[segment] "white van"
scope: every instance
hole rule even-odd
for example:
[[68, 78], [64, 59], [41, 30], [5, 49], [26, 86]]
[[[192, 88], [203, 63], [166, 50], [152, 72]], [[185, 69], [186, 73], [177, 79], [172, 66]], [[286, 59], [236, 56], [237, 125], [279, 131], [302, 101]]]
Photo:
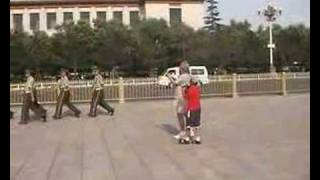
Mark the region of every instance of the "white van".
[[[175, 79], [177, 79], [180, 74], [179, 73], [179, 67], [172, 67], [170, 68], [169, 68], [160, 76], [158, 80], [158, 84], [162, 86], [167, 86], [172, 87], [173, 85], [167, 76], [170, 76], [174, 78]], [[204, 84], [208, 84], [209, 83], [208, 72], [206, 67], [204, 66], [190, 66], [189, 68], [191, 76], [193, 76], [197, 77], [202, 85]]]

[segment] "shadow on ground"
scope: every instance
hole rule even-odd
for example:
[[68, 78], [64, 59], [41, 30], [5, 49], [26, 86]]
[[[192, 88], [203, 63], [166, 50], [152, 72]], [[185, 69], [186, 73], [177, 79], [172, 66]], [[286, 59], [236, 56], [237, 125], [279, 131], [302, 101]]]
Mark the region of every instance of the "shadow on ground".
[[174, 135], [179, 133], [179, 131], [175, 126], [171, 124], [166, 123], [164, 124], [158, 125], [158, 129], [159, 128], [163, 130], [170, 135]]

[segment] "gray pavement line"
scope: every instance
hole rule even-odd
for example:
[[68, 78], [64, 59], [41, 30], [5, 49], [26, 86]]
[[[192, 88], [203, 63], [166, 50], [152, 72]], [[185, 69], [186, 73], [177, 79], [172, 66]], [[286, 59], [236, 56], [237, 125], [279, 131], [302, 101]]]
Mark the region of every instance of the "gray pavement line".
[[23, 169], [27, 163], [31, 158], [30, 157], [32, 156], [27, 156], [29, 157], [25, 158], [23, 162], [19, 167], [17, 171], [13, 176], [13, 177], [9, 179], [14, 180], [15, 180], [22, 171]]
[[96, 122], [94, 123], [96, 126], [98, 130], [99, 128], [100, 133], [100, 137], [107, 152], [107, 156], [109, 157], [112, 170], [113, 174], [115, 178], [115, 180], [118, 180], [119, 178], [117, 173], [116, 170], [114, 162], [114, 158], [113, 160], [109, 145], [108, 144], [104, 135], [104, 131], [105, 133], [104, 129], [102, 129], [99, 125], [95, 119], [94, 121]]
[[115, 120], [117, 119], [113, 118], [111, 119], [110, 119], [115, 129], [118, 129], [121, 133], [124, 138], [127, 142], [129, 146], [130, 146], [134, 153], [138, 158], [139, 161], [143, 168], [144, 167], [147, 171], [147, 172], [152, 179], [155, 179], [153, 174], [151, 170], [147, 164], [141, 157], [132, 143], [130, 142], [128, 137], [126, 133], [123, 131], [121, 129], [117, 124]]
[[[232, 164], [239, 166], [240, 163], [243, 168], [243, 165], [254, 167], [256, 167], [256, 163], [251, 163], [247, 161], [243, 158], [240, 158], [240, 156], [232, 155], [235, 153], [227, 153], [224, 151], [219, 150], [215, 152], [221, 156], [219, 157], [223, 157], [230, 162], [234, 162]], [[209, 142], [207, 143], [209, 147], [213, 147], [208, 149], [214, 149], [218, 149], [216, 144], [213, 143], [213, 142]], [[228, 148], [224, 145], [223, 144], [219, 144], [220, 149], [222, 147], [223, 149], [227, 150], [230, 148]], [[267, 170], [263, 169], [264, 174], [270, 176], [270, 173], [267, 173]], [[260, 158], [264, 163], [266, 161], [260, 157]], [[218, 173], [223, 175], [225, 173], [219, 172]], [[262, 168], [263, 168], [266, 166], [262, 166]]]
[[[10, 179], [15, 180], [19, 175], [22, 171], [26, 164], [30, 161], [32, 156], [35, 153], [32, 151], [28, 153], [28, 154], [21, 165], [19, 167], [17, 171], [13, 176], [14, 177]], [[27, 132], [27, 130], [31, 129], [30, 123], [29, 126], [28, 126], [24, 128], [22, 128], [23, 132]], [[21, 133], [22, 135], [26, 133]], [[41, 130], [43, 130], [42, 128]]]
[[[193, 180], [197, 178], [193, 176], [188, 172], [189, 171], [184, 170], [184, 168], [180, 165], [179, 164], [170, 154], [168, 151], [168, 148], [163, 148], [163, 151], [162, 151], [165, 157], [167, 157], [167, 158], [174, 166], [179, 172], [184, 172], [182, 173], [181, 174], [186, 177], [187, 180]], [[164, 137], [166, 136], [162, 136], [160, 137]], [[165, 146], [160, 146], [163, 147]]]
[[80, 165], [81, 171], [79, 172], [81, 172], [80, 176], [80, 180], [83, 180], [84, 174], [84, 151], [85, 147], [84, 142], [84, 132], [85, 134], [84, 127], [84, 123], [85, 122], [81, 121], [81, 154], [80, 152], [81, 156]]
[[[57, 159], [58, 155], [58, 154], [61, 150], [63, 140], [62, 136], [63, 137], [62, 135], [63, 133], [60, 134], [60, 139], [58, 144], [55, 149], [53, 158], [52, 159], [50, 165], [46, 174], [46, 180], [50, 180], [51, 173]], [[65, 130], [65, 129], [68, 124], [63, 123], [63, 130]], [[61, 131], [64, 132], [66, 131]]]

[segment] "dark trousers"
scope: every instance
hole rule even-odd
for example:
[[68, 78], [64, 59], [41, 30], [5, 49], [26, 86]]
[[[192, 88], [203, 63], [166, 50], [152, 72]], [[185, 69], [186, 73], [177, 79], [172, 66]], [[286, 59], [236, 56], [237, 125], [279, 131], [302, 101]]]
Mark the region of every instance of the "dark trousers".
[[29, 109], [30, 109], [37, 115], [43, 118], [44, 117], [46, 116], [46, 111], [37, 101], [35, 97], [35, 101], [32, 101], [32, 98], [30, 93], [25, 93], [23, 96], [23, 103], [21, 115], [21, 122], [26, 122], [30, 120]]
[[70, 101], [70, 91], [66, 91], [60, 90], [60, 92], [58, 96], [57, 101], [55, 113], [54, 117], [57, 118], [61, 118], [62, 111], [63, 105], [67, 105], [68, 108], [76, 114], [79, 114], [80, 112], [81, 111], [77, 109]]
[[187, 115], [186, 120], [186, 126], [189, 127], [198, 127], [200, 126], [201, 114], [201, 109], [196, 109], [198, 110], [193, 110], [188, 113], [190, 113], [189, 116], [187, 114], [186, 117]]
[[93, 93], [92, 99], [90, 105], [90, 110], [89, 115], [92, 116], [96, 116], [97, 106], [99, 105], [103, 107], [103, 108], [109, 112], [112, 112], [113, 110], [113, 108], [109, 105], [108, 104], [104, 99], [104, 91], [103, 89], [101, 90], [95, 90]]

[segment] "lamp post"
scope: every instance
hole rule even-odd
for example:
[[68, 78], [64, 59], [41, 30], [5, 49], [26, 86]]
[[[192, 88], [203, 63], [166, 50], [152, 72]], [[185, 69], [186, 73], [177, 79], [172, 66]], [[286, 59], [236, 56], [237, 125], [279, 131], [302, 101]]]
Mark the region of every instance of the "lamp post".
[[278, 8], [274, 6], [269, 3], [266, 8], [263, 9], [258, 11], [258, 15], [263, 16], [264, 16], [267, 22], [268, 22], [269, 30], [269, 42], [267, 46], [269, 48], [270, 54], [270, 72], [275, 72], [276, 70], [274, 66], [273, 59], [273, 49], [275, 48], [275, 44], [273, 42], [273, 33], [272, 35], [273, 22], [280, 16], [282, 12], [281, 8]]

